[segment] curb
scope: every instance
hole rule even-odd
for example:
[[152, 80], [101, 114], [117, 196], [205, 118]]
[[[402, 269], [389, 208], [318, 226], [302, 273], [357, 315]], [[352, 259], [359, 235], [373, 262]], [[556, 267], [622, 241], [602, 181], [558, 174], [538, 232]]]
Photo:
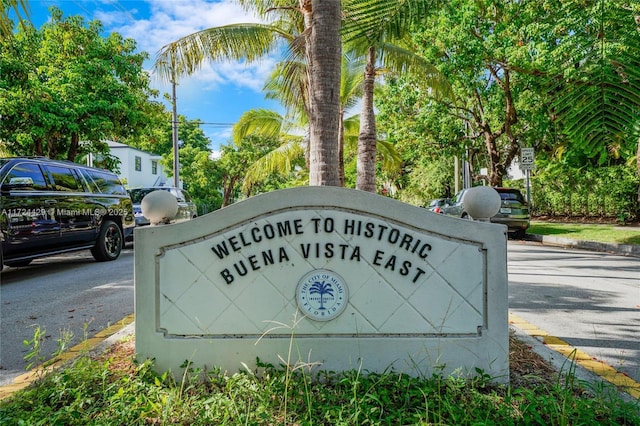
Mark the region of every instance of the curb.
[[120, 339], [128, 334], [133, 334], [134, 318], [134, 313], [112, 325], [102, 330], [92, 337], [83, 341], [79, 344], [72, 347], [63, 353], [51, 359], [36, 367], [32, 370], [14, 378], [12, 382], [4, 386], [0, 386], [0, 401], [10, 396], [15, 392], [25, 388], [44, 376], [65, 366], [79, 356], [83, 354], [93, 354], [102, 352]]
[[518, 316], [509, 312], [509, 324], [519, 338], [529, 345], [531, 349], [552, 365], [560, 374], [572, 373], [579, 381], [591, 383], [608, 383], [614, 386], [621, 398], [629, 402], [640, 401], [640, 384], [624, 374], [619, 372], [609, 365], [595, 359], [586, 353], [572, 346], [568, 343], [557, 337], [549, 335], [546, 331], [542, 330]]
[[564, 238], [545, 235], [527, 234], [526, 239], [530, 241], [538, 242], [547, 245], [552, 245], [575, 248], [599, 252], [603, 252], [634, 257], [640, 257], [640, 245], [615, 244], [590, 241], [575, 240]]

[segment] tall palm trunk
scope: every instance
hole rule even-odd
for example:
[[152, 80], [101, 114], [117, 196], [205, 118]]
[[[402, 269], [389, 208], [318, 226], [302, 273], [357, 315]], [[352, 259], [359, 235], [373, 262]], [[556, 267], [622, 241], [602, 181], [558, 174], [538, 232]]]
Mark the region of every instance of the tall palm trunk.
[[[637, 169], [638, 175], [640, 178], [640, 138], [638, 138], [637, 155], [636, 154], [637, 164]], [[638, 191], [638, 195], [637, 200], [640, 204], [640, 186], [639, 184]]]
[[339, 148], [338, 143], [340, 100], [340, 85], [341, 57], [342, 53], [340, 33], [341, 17], [341, 0], [312, 0], [312, 21], [307, 44], [308, 65], [310, 74], [310, 106], [311, 114], [309, 118], [310, 128], [310, 162], [309, 183], [313, 186], [340, 186], [338, 155]]
[[375, 76], [376, 76], [375, 61], [375, 51], [373, 47], [369, 47], [363, 85], [363, 104], [360, 122], [360, 131], [358, 139], [357, 170], [356, 189], [371, 192], [376, 192], [376, 146], [377, 138], [375, 117], [373, 103]]

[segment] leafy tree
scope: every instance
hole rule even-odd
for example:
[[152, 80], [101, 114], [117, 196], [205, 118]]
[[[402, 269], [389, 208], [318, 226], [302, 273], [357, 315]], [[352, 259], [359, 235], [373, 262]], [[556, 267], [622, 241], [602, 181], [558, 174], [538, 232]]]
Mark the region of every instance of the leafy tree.
[[[142, 150], [165, 156], [172, 157], [173, 144], [172, 133], [172, 113], [162, 109], [154, 118], [154, 125], [146, 128], [144, 132], [139, 135], [124, 140], [124, 143]], [[178, 115], [178, 134], [179, 148], [190, 146], [190, 147], [209, 152], [211, 141], [206, 135], [201, 127], [202, 121], [198, 119], [190, 120], [182, 115]]]
[[419, 90], [420, 95], [415, 99], [412, 115], [421, 117], [418, 124], [424, 131], [429, 124], [431, 142], [442, 146], [456, 144], [448, 149], [462, 155], [467, 149], [472, 161], [488, 167], [488, 181], [493, 186], [499, 186], [521, 145], [529, 143], [529, 139], [537, 130], [533, 129], [532, 122], [544, 122], [545, 115], [532, 88], [533, 75], [530, 71], [544, 60], [530, 46], [527, 30], [528, 19], [543, 11], [538, 2], [510, 2], [502, 0], [479, 2], [468, 0], [455, 0], [443, 3], [436, 13], [428, 15], [414, 37], [420, 52], [430, 63], [437, 64], [441, 73], [447, 76], [452, 86], [455, 96], [452, 100], [434, 98], [428, 88], [421, 84], [421, 75], [397, 81], [407, 89]]
[[[219, 208], [222, 204], [222, 195], [219, 190], [223, 172], [212, 158], [210, 151], [193, 145], [187, 145], [179, 149], [180, 169], [180, 177], [184, 182], [184, 187], [195, 200], [201, 210], [206, 206], [206, 212]], [[162, 161], [169, 175], [173, 175], [172, 170], [172, 157], [165, 155]]]
[[234, 144], [226, 145], [222, 146], [222, 154], [220, 159], [216, 161], [216, 166], [220, 169], [221, 184], [217, 187], [222, 188], [222, 207], [226, 206], [234, 202], [238, 198], [242, 196], [248, 197], [255, 193], [263, 192], [265, 187], [272, 189], [280, 187], [278, 179], [273, 176], [274, 180], [265, 179], [260, 183], [254, 180], [251, 184], [243, 186], [243, 180], [250, 166], [266, 154], [274, 150], [279, 144], [279, 140], [252, 135], [244, 138]]
[[[12, 39], [3, 39], [0, 54], [0, 113], [3, 123], [0, 134], [8, 149], [17, 155], [45, 155], [51, 158], [63, 158], [71, 160], [86, 152], [105, 152], [107, 148], [104, 139], [136, 135], [146, 124], [148, 99], [156, 94], [149, 87], [149, 77], [141, 70], [145, 54], [135, 52], [135, 42], [114, 33], [105, 38], [100, 35], [103, 29], [101, 22], [93, 21], [86, 25], [81, 17], [64, 18], [60, 9], [51, 8], [52, 20], [37, 31], [31, 27], [18, 32]], [[17, 57], [21, 58], [22, 64], [15, 62]]]

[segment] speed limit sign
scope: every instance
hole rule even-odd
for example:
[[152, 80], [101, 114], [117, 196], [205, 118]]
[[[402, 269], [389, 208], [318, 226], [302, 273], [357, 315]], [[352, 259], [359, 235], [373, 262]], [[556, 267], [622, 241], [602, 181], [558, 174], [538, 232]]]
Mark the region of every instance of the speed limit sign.
[[520, 168], [522, 170], [530, 170], [534, 168], [534, 148], [528, 147], [521, 147]]

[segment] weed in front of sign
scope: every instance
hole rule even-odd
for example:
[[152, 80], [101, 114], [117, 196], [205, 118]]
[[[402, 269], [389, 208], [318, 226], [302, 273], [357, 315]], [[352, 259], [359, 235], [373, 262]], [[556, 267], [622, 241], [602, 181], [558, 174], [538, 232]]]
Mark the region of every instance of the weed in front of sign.
[[[392, 373], [370, 373], [358, 370], [335, 373], [324, 371], [312, 376], [308, 365], [290, 362], [296, 355], [294, 333], [292, 328], [290, 351], [279, 366], [260, 364], [261, 374], [248, 370], [234, 373], [215, 370], [207, 372], [187, 367], [180, 383], [176, 382], [169, 372], [159, 375], [153, 372], [153, 360], [135, 361], [134, 339], [130, 337], [117, 343], [105, 353], [95, 357], [85, 353], [69, 366], [42, 377], [30, 387], [0, 402], [0, 424], [7, 424], [278, 424], [283, 425], [306, 424], [324, 425], [343, 424], [479, 424], [490, 418], [497, 424], [561, 424], [570, 418], [574, 424], [615, 424], [640, 425], [639, 403], [623, 400], [613, 388], [581, 382], [573, 377], [571, 367], [563, 375], [556, 371], [514, 335], [510, 335], [510, 385], [495, 384], [489, 376], [481, 374], [471, 379], [462, 376], [418, 378]], [[290, 327], [275, 323], [273, 327]]]

